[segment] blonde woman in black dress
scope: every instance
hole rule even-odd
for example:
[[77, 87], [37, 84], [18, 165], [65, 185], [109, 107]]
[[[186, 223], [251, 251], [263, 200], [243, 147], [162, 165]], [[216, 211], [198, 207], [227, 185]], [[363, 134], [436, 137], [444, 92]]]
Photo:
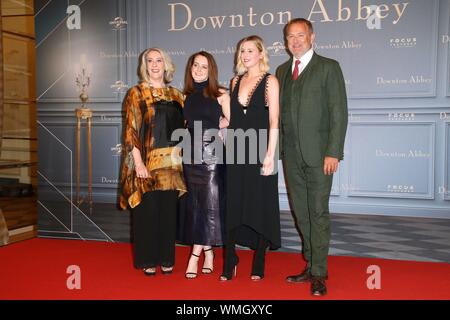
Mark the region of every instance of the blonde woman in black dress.
[[[232, 81], [230, 111], [230, 123], [228, 127], [227, 144], [227, 149], [233, 146], [234, 150], [227, 150], [227, 202], [225, 233], [226, 240], [225, 245], [224, 268], [220, 281], [231, 280], [239, 260], [235, 250], [235, 244], [239, 244], [254, 249], [254, 255], [251, 274], [251, 279], [255, 281], [264, 279], [265, 255], [267, 248], [276, 249], [281, 247], [279, 206], [278, 199], [278, 176], [276, 172], [276, 164], [278, 160], [277, 149], [279, 117], [279, 89], [278, 80], [267, 72], [269, 68], [268, 61], [268, 56], [262, 40], [259, 36], [250, 36], [241, 40], [238, 45], [237, 54], [236, 76]], [[235, 134], [240, 130], [247, 133], [255, 132], [255, 140], [247, 139], [244, 145], [239, 147], [239, 140]], [[245, 154], [244, 164], [237, 161]], [[234, 159], [229, 159], [229, 151], [233, 151]], [[229, 143], [234, 138], [234, 144]]]

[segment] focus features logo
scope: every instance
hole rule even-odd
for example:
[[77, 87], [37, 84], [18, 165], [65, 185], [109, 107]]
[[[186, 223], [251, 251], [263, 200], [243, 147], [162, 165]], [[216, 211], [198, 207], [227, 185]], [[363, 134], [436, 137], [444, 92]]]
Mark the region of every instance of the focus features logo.
[[110, 21], [109, 24], [110, 25], [112, 26], [114, 30], [122, 30], [126, 28], [127, 24], [128, 24], [126, 20], [125, 20], [121, 17], [117, 17], [113, 19], [115, 20]]
[[270, 56], [280, 56], [287, 55], [285, 46], [284, 45], [282, 42], [276, 41], [277, 42], [273, 42], [272, 46], [268, 46], [267, 49], [268, 52]]
[[412, 185], [388, 185], [387, 188], [388, 192], [399, 193], [414, 193], [414, 186]]
[[350, 112], [348, 116], [348, 120], [351, 121], [357, 121], [361, 120], [361, 116], [357, 115], [354, 115], [354, 114]]
[[413, 113], [389, 113], [388, 118], [389, 120], [394, 121], [411, 121], [415, 120], [415, 114]]
[[391, 38], [390, 41], [390, 46], [394, 48], [408, 48], [415, 47], [417, 44], [417, 38], [415, 37], [405, 37], [401, 38]]

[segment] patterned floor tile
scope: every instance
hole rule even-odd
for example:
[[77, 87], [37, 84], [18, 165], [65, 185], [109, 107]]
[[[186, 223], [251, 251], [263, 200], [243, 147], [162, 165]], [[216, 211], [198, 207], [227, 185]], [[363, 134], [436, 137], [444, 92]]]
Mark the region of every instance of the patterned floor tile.
[[398, 251], [388, 251], [386, 252], [368, 252], [367, 255], [372, 257], [385, 259], [400, 260], [420, 261], [429, 262], [439, 262], [440, 260], [429, 258], [423, 256], [415, 255], [409, 253]]
[[[437, 261], [450, 263], [450, 219], [437, 219], [347, 214], [330, 214], [330, 220], [331, 230], [330, 255], [339, 255], [422, 261]], [[111, 204], [94, 204], [92, 215], [85, 210], [86, 215], [81, 221], [76, 230], [80, 238], [101, 240], [104, 234], [118, 242], [130, 242], [131, 234], [131, 216], [128, 212], [118, 210], [116, 206]], [[300, 253], [302, 248], [301, 238], [295, 225], [292, 213], [288, 211], [282, 211], [280, 215], [282, 246], [279, 251], [295, 252]], [[66, 238], [69, 236], [63, 233], [59, 234], [53, 231], [67, 231], [48, 213], [40, 213], [39, 218], [39, 230], [48, 230], [39, 234], [44, 237]], [[59, 213], [58, 208], [65, 211], [65, 204], [49, 203], [52, 212]], [[92, 223], [88, 224], [89, 219]]]

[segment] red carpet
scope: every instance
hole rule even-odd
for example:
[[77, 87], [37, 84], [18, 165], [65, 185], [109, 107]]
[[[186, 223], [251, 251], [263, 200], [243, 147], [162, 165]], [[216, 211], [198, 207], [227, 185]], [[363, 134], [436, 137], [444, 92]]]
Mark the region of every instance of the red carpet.
[[[240, 261], [236, 279], [225, 283], [217, 281], [222, 267], [221, 250], [216, 251], [216, 269], [212, 275], [200, 275], [196, 280], [188, 280], [183, 277], [189, 252], [188, 247], [177, 247], [177, 262], [173, 275], [144, 276], [142, 272], [133, 268], [131, 245], [122, 243], [107, 243], [86, 241], [41, 239], [37, 238], [0, 248], [0, 300], [19, 299], [132, 299], [211, 300], [243, 299], [248, 300], [291, 300], [318, 299], [309, 295], [309, 284], [289, 284], [284, 280], [287, 275], [298, 273], [304, 265], [299, 254], [276, 252], [269, 252], [267, 256], [266, 277], [262, 282], [252, 282], [249, 278], [251, 263], [251, 251], [239, 251]], [[450, 299], [450, 264], [331, 256], [329, 262], [328, 295], [324, 299]], [[66, 282], [69, 275], [66, 271], [69, 265], [78, 265], [81, 270], [81, 290], [67, 290]], [[371, 264], [381, 267], [381, 290], [369, 290], [366, 285], [369, 275], [366, 270]]]

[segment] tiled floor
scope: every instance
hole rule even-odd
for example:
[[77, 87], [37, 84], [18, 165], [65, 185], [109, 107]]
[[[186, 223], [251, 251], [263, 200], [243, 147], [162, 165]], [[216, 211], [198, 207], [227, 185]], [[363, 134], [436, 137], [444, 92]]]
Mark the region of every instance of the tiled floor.
[[[404, 260], [446, 262], [450, 262], [450, 220], [384, 216], [365, 215], [331, 214], [331, 236], [330, 255], [337, 255], [371, 257]], [[290, 212], [282, 212], [281, 217], [283, 250], [300, 252], [301, 248], [301, 242]]]
[[[404, 260], [445, 262], [450, 263], [450, 219], [434, 219], [348, 214], [331, 214], [331, 236], [330, 255], [337, 255], [371, 257]], [[56, 220], [58, 205], [54, 204], [46, 209], [40, 208], [39, 225], [39, 235], [45, 237], [103, 240], [109, 241], [130, 242], [130, 214], [126, 211], [119, 211], [113, 204], [95, 204], [91, 215], [87, 209], [73, 210], [72, 220], [65, 218], [60, 217]], [[282, 247], [279, 251], [301, 252], [301, 242], [291, 212], [281, 212], [281, 225]], [[72, 228], [67, 225], [67, 221], [72, 221]]]

